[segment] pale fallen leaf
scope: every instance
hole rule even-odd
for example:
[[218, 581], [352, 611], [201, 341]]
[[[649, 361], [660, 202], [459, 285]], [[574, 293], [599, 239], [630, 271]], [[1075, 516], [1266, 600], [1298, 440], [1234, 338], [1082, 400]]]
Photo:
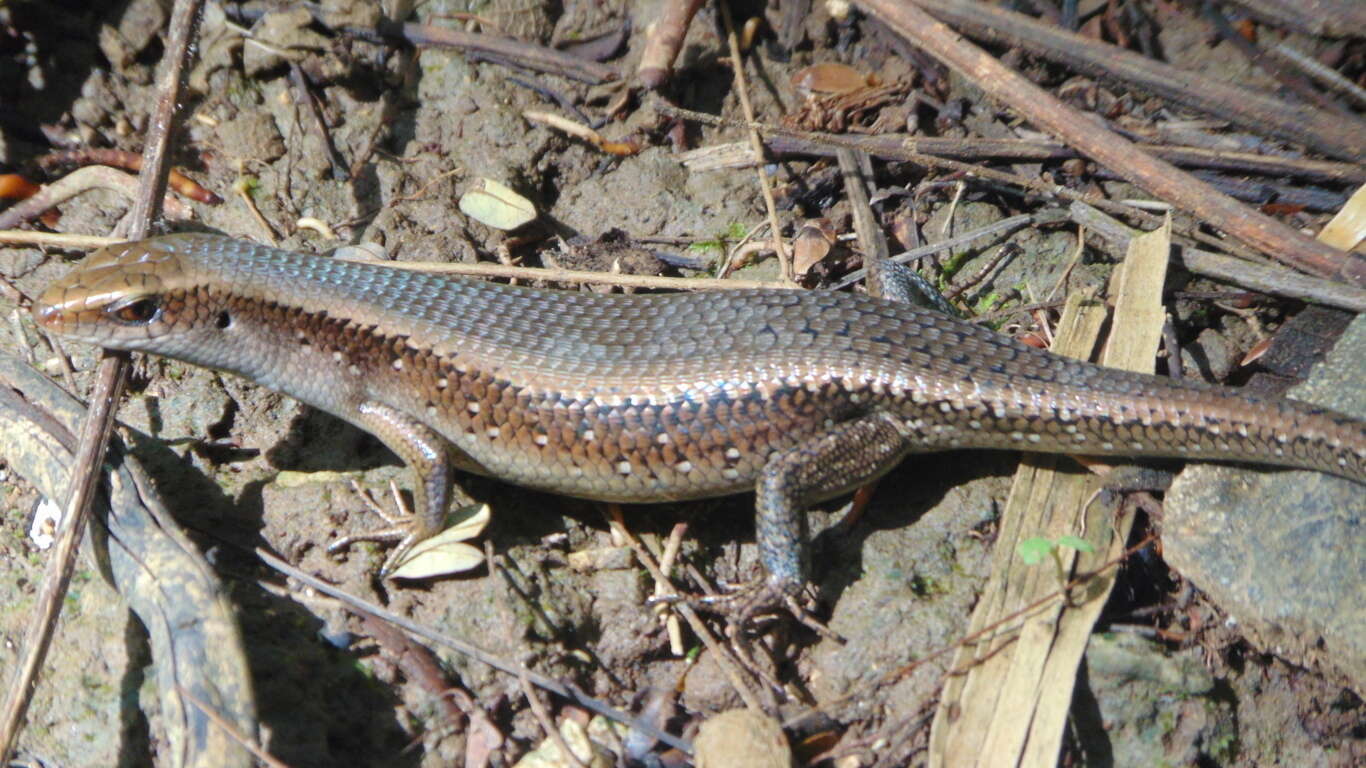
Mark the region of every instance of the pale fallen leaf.
[[482, 549], [463, 542], [481, 535], [491, 516], [489, 504], [482, 504], [463, 508], [452, 513], [447, 519], [451, 524], [440, 533], [415, 545], [389, 578], [421, 579], [454, 574], [474, 569], [484, 562]]
[[503, 230], [515, 229], [536, 219], [537, 213], [532, 202], [503, 185], [490, 179], [485, 178], [476, 180], [475, 186], [464, 193], [459, 200], [459, 209], [468, 216], [492, 228]]

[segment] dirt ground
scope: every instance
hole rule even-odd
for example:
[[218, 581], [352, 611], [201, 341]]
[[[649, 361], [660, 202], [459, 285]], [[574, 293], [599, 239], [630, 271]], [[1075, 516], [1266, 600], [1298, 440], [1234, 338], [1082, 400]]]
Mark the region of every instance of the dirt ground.
[[[394, 584], [375, 577], [385, 549], [367, 544], [329, 555], [327, 542], [378, 523], [347, 485], [352, 478], [382, 496], [389, 481], [411, 482], [397, 458], [365, 432], [249, 382], [172, 361], [141, 359], [120, 415], [134, 450], [227, 585], [245, 636], [266, 748], [289, 766], [464, 764], [469, 735], [353, 616], [332, 599], [286, 589], [250, 552], [259, 545], [340, 587], [638, 714], [651, 698], [676, 701], [670, 729], [691, 728], [702, 715], [743, 706], [721, 668], [690, 633], [685, 656], [673, 656], [659, 618], [644, 603], [654, 585], [634, 559], [605, 557], [595, 569], [573, 568], [573, 553], [618, 550], [601, 505], [534, 493], [486, 479], [461, 478], [461, 493], [494, 509], [488, 540], [499, 567], [427, 582]], [[193, 218], [166, 227], [213, 231], [313, 252], [377, 242], [396, 260], [508, 262], [595, 270], [698, 275], [664, 263], [681, 259], [716, 267], [719, 240], [760, 225], [766, 215], [753, 168], [694, 171], [678, 162], [677, 149], [747, 140], [740, 128], [674, 124], [633, 95], [615, 116], [604, 111], [630, 82], [590, 86], [433, 47], [404, 51], [326, 32], [302, 10], [273, 14], [251, 28], [270, 45], [249, 44], [212, 4], [206, 15], [175, 155], [176, 164], [225, 203], [186, 202]], [[818, 540], [816, 610], [843, 642], [788, 625], [759, 643], [757, 665], [776, 681], [781, 715], [803, 711], [802, 699], [843, 702], [789, 735], [807, 758], [829, 751], [821, 766], [920, 764], [947, 655], [889, 684], [886, 675], [959, 640], [989, 571], [995, 526], [1018, 457], [1001, 451], [917, 456], [883, 481], [862, 521]], [[1169, 617], [1183, 583], [1155, 557], [1126, 571], [1088, 658], [1061, 762], [1068, 765], [1351, 765], [1366, 759], [1366, 709], [1352, 689], [1252, 646], [1197, 594], [1181, 605], [1207, 628], [1186, 634], [1157, 632], [1152, 605]], [[152, 106], [166, 10], [155, 0], [99, 4], [57, 1], [0, 4], [6, 39], [0, 43], [0, 171], [25, 169], [53, 147], [111, 147], [140, 152]], [[163, 765], [143, 629], [93, 569], [81, 564], [19, 745], [34, 765]], [[840, 61], [894, 83], [913, 75], [902, 45], [885, 27], [832, 19], [828, 3], [813, 2], [800, 46], [789, 54], [762, 40], [746, 61], [758, 119], [775, 122], [803, 105], [790, 76], [815, 61]], [[1103, 287], [1114, 259], [1092, 249], [1077, 263], [1074, 227], [1034, 227], [953, 251], [953, 275], [977, 274], [1007, 238], [1023, 249], [961, 300], [981, 313], [1041, 300], [1062, 280], [1069, 292]], [[521, 40], [577, 41], [634, 21], [615, 68], [632, 72], [659, 1], [421, 3], [422, 20], [469, 12]], [[752, 497], [625, 509], [626, 524], [638, 535], [663, 540], [679, 520], [689, 524], [680, 555], [712, 580], [738, 584], [756, 573]], [[1039, 206], [1036, 200], [953, 179], [936, 184], [908, 163], [879, 164], [879, 187], [912, 202], [914, 226], [932, 243]], [[12, 667], [45, 560], [27, 534], [37, 495], [0, 457], [0, 669]], [[462, 687], [506, 737], [492, 764], [509, 765], [546, 737], [516, 680], [447, 650], [435, 650], [450, 684]], [[705, 9], [691, 27], [668, 99], [685, 109], [741, 117], [714, 9]], [[1158, 34], [1166, 60], [1254, 88], [1278, 88], [1189, 14], [1172, 11]], [[1183, 341], [1209, 331], [1235, 360], [1300, 305], [1265, 301], [1254, 311], [1183, 307]], [[494, 179], [530, 199], [540, 218], [512, 235], [461, 214], [456, 201], [480, 179]], [[572, 97], [610, 140], [637, 139], [643, 150], [621, 158], [524, 118], [526, 110], [565, 111], [517, 77]], [[943, 104], [969, 110], [971, 119], [898, 113], [930, 131], [960, 135], [979, 122], [1020, 129], [958, 76], [947, 75]], [[7, 245], [0, 250], [0, 273], [29, 297], [66, 270], [77, 253]], [[98, 189], [62, 205], [47, 229], [106, 235], [128, 209], [125, 194]], [[848, 203], [817, 189], [788, 195], [785, 223], [826, 215], [839, 232], [850, 232]], [[796, 188], [828, 172], [829, 162], [794, 158], [765, 167], [775, 186]], [[272, 45], [294, 51], [327, 126], [325, 141]], [[633, 244], [628, 258], [604, 248], [564, 255], [555, 240], [592, 243], [617, 229]], [[842, 499], [813, 513], [813, 530], [829, 528], [848, 505]], [[68, 346], [83, 387], [97, 350]], [[1069, 77], [1047, 65], [1017, 66], [1053, 87]], [[775, 279], [771, 257], [738, 271], [740, 279]], [[32, 325], [21, 312], [0, 334], [6, 351], [23, 348], [14, 323]], [[370, 3], [335, 1], [328, 12], [366, 19]], [[1183, 275], [1183, 291], [1228, 291], [1228, 287]], [[1030, 315], [1001, 320], [1005, 333], [1031, 332]], [[1140, 194], [1113, 181], [1091, 181], [1117, 199]], [[1320, 224], [1322, 215], [1302, 210], [1289, 218], [1296, 225]], [[738, 18], [763, 15], [762, 3], [736, 4]], [[855, 262], [847, 255], [818, 268], [837, 272]], [[300, 224], [306, 216], [325, 223], [331, 236]]]

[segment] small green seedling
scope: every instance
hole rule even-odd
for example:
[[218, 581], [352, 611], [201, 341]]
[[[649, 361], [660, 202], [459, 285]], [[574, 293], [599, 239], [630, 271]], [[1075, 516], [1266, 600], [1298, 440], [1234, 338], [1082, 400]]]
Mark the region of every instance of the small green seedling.
[[1033, 537], [1020, 542], [1017, 546], [1017, 550], [1025, 564], [1032, 566], [1042, 562], [1045, 557], [1051, 556], [1055, 567], [1056, 576], [1060, 585], [1066, 585], [1066, 577], [1061, 551], [1064, 546], [1083, 553], [1095, 552], [1093, 546], [1085, 540], [1074, 535], [1066, 535], [1054, 540], [1043, 537]]

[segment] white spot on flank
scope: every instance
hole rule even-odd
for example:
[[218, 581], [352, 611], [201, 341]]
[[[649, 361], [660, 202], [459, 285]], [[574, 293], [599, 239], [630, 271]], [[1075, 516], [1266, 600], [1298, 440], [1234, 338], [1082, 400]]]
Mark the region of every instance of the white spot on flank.
[[1064, 433], [1069, 434], [1077, 434], [1077, 426], [1069, 424], [1064, 427]]
[[992, 409], [993, 413], [997, 419], [1004, 419], [1006, 416], [1006, 411], [1003, 403], [992, 403]]
[[544, 434], [536, 434], [533, 439], [534, 443], [539, 446], [544, 446], [548, 444], [548, 436]]
[[1209, 434], [1214, 435], [1221, 435], [1221, 428], [1217, 425], [1209, 425], [1208, 430]]
[[693, 467], [690, 461], [685, 460], [679, 462], [675, 465], [675, 469], [682, 474], [686, 474], [692, 471]]
[[426, 410], [427, 413], [430, 418], [435, 418], [437, 415], [437, 408], [433, 405], [429, 405]]
[[582, 437], [583, 441], [592, 441], [596, 439], [596, 435], [594, 430], [588, 429], [583, 432]]
[[667, 444], [672, 440], [667, 433], [661, 433], [656, 436], [656, 442], [662, 445]]
[[472, 414], [477, 414], [480, 412], [481, 408], [480, 404], [476, 401], [470, 401], [467, 405], [468, 411]]
[[1030, 433], [1028, 436], [1028, 441], [1036, 444], [1041, 442], [1042, 436], [1037, 433]]
[[1106, 441], [1108, 442], [1102, 442], [1101, 446], [1102, 450], [1109, 451], [1114, 450], [1114, 443]]
[[1014, 431], [1009, 434], [1011, 439], [1015, 441], [1019, 441], [1024, 439], [1024, 434], [1018, 431]]
[[1278, 457], [1284, 457], [1284, 449], [1278, 448], [1274, 450], [1274, 455]]
[[1236, 430], [1239, 435], [1240, 436], [1245, 438], [1248, 437], [1248, 430], [1245, 424], [1239, 424], [1236, 426]]
[[437, 389], [442, 390], [446, 389], [449, 383], [447, 378], [441, 377], [436, 381], [436, 385]]
[[1086, 435], [1079, 433], [1074, 433], [1074, 441], [1078, 443], [1084, 443], [1087, 439]]
[[492, 439], [495, 439], [499, 437], [501, 433], [499, 427], [491, 427], [486, 430], [486, 436]]
[[1287, 443], [1289, 439], [1288, 436], [1283, 433], [1277, 433], [1276, 436], [1276, 440], [1282, 444]]
[[729, 447], [725, 453], [725, 457], [729, 460], [738, 460], [741, 455], [739, 450], [733, 447]]
[[400, 358], [393, 360], [392, 366], [394, 370], [402, 370], [404, 366], [403, 360]]
[[721, 472], [723, 478], [731, 480], [739, 478], [739, 471], [733, 468], [726, 468]]
[[952, 406], [949, 402], [945, 401], [939, 404], [939, 408], [941, 412], [946, 413], [950, 413], [952, 410]]
[[351, 375], [358, 376], [361, 372], [359, 368], [353, 364], [349, 366], [348, 371]]
[[1135, 441], [1130, 444], [1132, 449], [1137, 451], [1141, 451], [1145, 449], [1145, 447], [1143, 443]]
[[339, 351], [333, 351], [332, 354], [332, 359], [337, 362], [341, 362], [343, 359], [343, 354]]
[[983, 427], [979, 420], [974, 419], [969, 421], [968, 426], [973, 430], [979, 430]]
[[632, 466], [630, 462], [625, 460], [622, 460], [616, 464], [616, 468], [617, 472], [623, 475], [630, 475], [632, 472]]

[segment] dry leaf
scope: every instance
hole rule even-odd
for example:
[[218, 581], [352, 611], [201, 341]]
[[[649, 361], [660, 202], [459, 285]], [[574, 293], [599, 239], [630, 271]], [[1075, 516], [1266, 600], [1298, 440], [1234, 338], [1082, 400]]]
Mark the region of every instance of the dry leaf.
[[482, 564], [484, 559], [482, 550], [464, 542], [480, 535], [490, 520], [490, 507], [486, 504], [461, 508], [448, 517], [453, 523], [440, 533], [415, 545], [390, 576], [390, 578], [419, 579], [444, 576], [471, 570]]
[[476, 180], [475, 186], [463, 194], [459, 201], [459, 210], [468, 216], [492, 228], [502, 230], [513, 230], [536, 219], [537, 213], [532, 202], [499, 183], [490, 179], [485, 178]]

